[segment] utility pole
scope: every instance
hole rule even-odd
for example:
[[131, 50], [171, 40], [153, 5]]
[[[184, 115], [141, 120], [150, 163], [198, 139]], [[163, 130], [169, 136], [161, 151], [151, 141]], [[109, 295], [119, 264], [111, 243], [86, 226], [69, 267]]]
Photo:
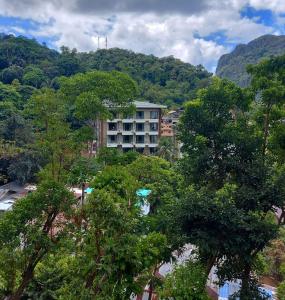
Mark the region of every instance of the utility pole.
[[105, 39], [105, 45], [107, 51], [108, 48], [108, 44], [107, 35]]

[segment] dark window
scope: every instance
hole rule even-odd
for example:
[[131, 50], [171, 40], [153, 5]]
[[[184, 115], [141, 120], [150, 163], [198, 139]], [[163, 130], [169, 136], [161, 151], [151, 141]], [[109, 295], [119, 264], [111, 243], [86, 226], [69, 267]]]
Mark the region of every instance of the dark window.
[[150, 131], [158, 131], [158, 123], [150, 123]]
[[153, 147], [150, 147], [152, 148], [149, 148], [151, 154], [153, 154], [157, 152], [157, 148]]
[[144, 123], [137, 123], [136, 126], [136, 131], [141, 132], [145, 131], [144, 130]]
[[150, 119], [158, 119], [158, 111], [150, 111]]
[[133, 136], [129, 135], [124, 135], [123, 138], [123, 143], [132, 143], [133, 141]]
[[123, 130], [126, 131], [131, 131], [132, 129], [132, 125], [134, 124], [130, 123], [123, 123]]
[[156, 138], [158, 137], [154, 135], [150, 135], [150, 143], [157, 143], [158, 138]]
[[137, 111], [136, 114], [136, 119], [144, 119], [144, 111]]
[[137, 135], [136, 138], [136, 143], [141, 144], [145, 143], [144, 142], [144, 136], [143, 135], [139, 136], [141, 135]]
[[108, 130], [111, 131], [116, 131], [117, 129], [117, 123], [111, 122], [113, 123], [108, 123]]
[[144, 148], [136, 148], [136, 151], [140, 153], [143, 153], [144, 152]]
[[115, 135], [109, 135], [108, 138], [108, 142], [111, 143], [116, 143], [117, 139], [117, 136]]

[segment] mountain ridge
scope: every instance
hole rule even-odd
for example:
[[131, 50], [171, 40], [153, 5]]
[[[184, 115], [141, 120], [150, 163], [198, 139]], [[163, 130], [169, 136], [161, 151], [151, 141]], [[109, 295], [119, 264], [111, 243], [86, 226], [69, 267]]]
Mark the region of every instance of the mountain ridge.
[[133, 78], [138, 84], [139, 90], [138, 100], [148, 100], [155, 103], [160, 103], [169, 106], [180, 106], [186, 101], [194, 98], [198, 89], [207, 86], [212, 75], [201, 65], [196, 66], [184, 62], [172, 56], [160, 58], [153, 55], [148, 55], [118, 48], [104, 49], [87, 52], [79, 52], [75, 49], [70, 49], [67, 47], [61, 47], [61, 52], [49, 48], [45, 45], [39, 44], [36, 40], [27, 38], [23, 36], [16, 37], [12, 35], [0, 34], [0, 81], [6, 84], [10, 84], [16, 79], [22, 84], [32, 85], [38, 89], [44, 85], [56, 86], [56, 78], [62, 76], [70, 76], [77, 73], [95, 70], [106, 71], [116, 70], [127, 74]]
[[230, 80], [242, 87], [248, 86], [250, 82], [250, 77], [246, 71], [246, 66], [249, 64], [256, 64], [262, 59], [280, 55], [285, 54], [285, 35], [272, 35], [268, 34], [259, 37], [251, 41], [247, 44], [241, 44], [237, 45], [233, 51], [227, 54], [222, 55], [219, 60], [217, 66], [216, 71], [216, 75], [222, 78], [225, 78]]

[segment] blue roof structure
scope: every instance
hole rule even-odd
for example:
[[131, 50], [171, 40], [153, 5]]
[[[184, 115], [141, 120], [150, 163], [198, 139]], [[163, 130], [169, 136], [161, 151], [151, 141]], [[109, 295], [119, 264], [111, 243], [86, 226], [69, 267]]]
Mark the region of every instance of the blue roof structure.
[[136, 191], [136, 195], [141, 198], [139, 202], [139, 203], [135, 204], [140, 208], [143, 215], [147, 215], [150, 211], [150, 205], [148, 201], [147, 202], [147, 197], [150, 195], [151, 191], [152, 190], [148, 189], [142, 188], [143, 189], [139, 189]]
[[[226, 282], [224, 285], [219, 288], [219, 300], [228, 300], [230, 296], [231, 296], [236, 292], [239, 290], [239, 284], [232, 282]], [[269, 297], [268, 300], [273, 300], [273, 292], [263, 287], [260, 287], [259, 290], [265, 296]]]
[[230, 290], [229, 283], [224, 284], [222, 287], [219, 288], [219, 299], [223, 300], [227, 300], [229, 298], [230, 294]]
[[143, 188], [136, 191], [137, 196], [145, 198], [151, 193], [151, 190]]
[[91, 194], [94, 189], [95, 188], [91, 188], [89, 187], [83, 191], [86, 192], [84, 193]]

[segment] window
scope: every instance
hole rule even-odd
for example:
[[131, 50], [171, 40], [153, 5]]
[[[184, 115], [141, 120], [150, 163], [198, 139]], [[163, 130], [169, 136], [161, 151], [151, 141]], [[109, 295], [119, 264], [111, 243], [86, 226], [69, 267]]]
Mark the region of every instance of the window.
[[126, 113], [123, 113], [123, 119], [134, 119], [134, 116]]
[[144, 152], [144, 148], [136, 148], [135, 150], [139, 153], [143, 153]]
[[124, 135], [123, 138], [123, 143], [132, 143], [133, 141], [133, 136], [131, 135]]
[[117, 123], [111, 122], [109, 123], [108, 124], [108, 130], [111, 131], [116, 131], [117, 129]]
[[158, 119], [158, 111], [150, 111], [150, 119]]
[[138, 135], [140, 136], [136, 136], [136, 143], [141, 144], [145, 143], [144, 142], [144, 136], [142, 135]]
[[151, 144], [156, 143], [157, 143], [157, 139], [158, 141], [157, 136], [152, 135], [148, 136], [150, 137], [150, 143], [153, 143]]
[[132, 123], [123, 123], [123, 130], [126, 131], [131, 131], [132, 129]]
[[117, 136], [115, 135], [108, 135], [108, 142], [111, 143], [116, 143], [117, 141]]
[[136, 131], [141, 132], [145, 131], [144, 130], [144, 124], [142, 123], [137, 123], [136, 126]]
[[158, 131], [158, 123], [150, 123], [150, 131]]
[[150, 147], [152, 148], [149, 148], [151, 154], [153, 154], [157, 152], [157, 148], [153, 147]]
[[144, 119], [144, 111], [137, 111], [136, 114], [136, 119]]

